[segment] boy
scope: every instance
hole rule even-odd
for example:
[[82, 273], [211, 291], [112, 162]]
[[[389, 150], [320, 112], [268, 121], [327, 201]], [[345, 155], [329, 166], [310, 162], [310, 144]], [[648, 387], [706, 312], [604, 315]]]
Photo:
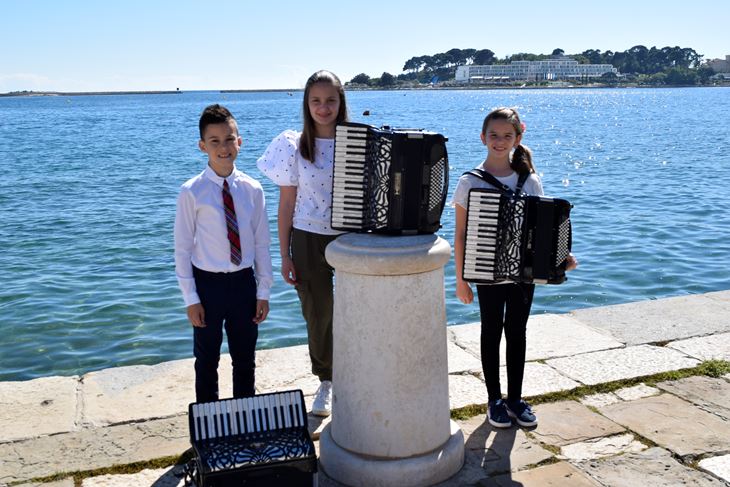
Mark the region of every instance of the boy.
[[273, 281], [271, 257], [269, 252], [270, 238], [263, 190], [260, 183], [237, 169], [235, 164], [242, 142], [235, 119], [225, 107], [215, 104], [205, 108], [199, 120], [200, 137], [199, 148], [208, 155], [208, 165], [204, 171], [183, 184], [178, 198], [174, 232], [176, 273], [187, 309], [187, 316], [194, 330], [195, 384], [197, 403], [219, 400], [218, 369], [224, 324], [233, 367], [233, 396], [237, 398], [254, 395], [255, 351], [259, 324], [265, 320], [269, 310], [270, 289]]

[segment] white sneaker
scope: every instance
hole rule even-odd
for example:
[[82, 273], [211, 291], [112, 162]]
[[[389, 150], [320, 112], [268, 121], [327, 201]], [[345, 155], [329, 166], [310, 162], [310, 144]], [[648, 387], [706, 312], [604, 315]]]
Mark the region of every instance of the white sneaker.
[[312, 406], [312, 414], [317, 416], [326, 417], [331, 414], [332, 394], [332, 382], [326, 380], [321, 382], [314, 399]]

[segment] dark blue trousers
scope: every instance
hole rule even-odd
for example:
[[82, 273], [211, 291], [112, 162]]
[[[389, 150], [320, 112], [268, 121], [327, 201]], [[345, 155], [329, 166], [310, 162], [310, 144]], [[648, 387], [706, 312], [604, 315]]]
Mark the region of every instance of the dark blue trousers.
[[256, 312], [256, 282], [252, 268], [232, 273], [214, 273], [201, 270], [194, 267], [193, 271], [197, 291], [204, 309], [206, 328], [194, 327], [194, 348], [196, 381], [195, 385], [197, 402], [206, 402], [219, 400], [218, 370], [223, 330], [225, 326], [229, 351], [232, 359], [233, 377], [233, 397], [239, 398], [254, 395], [255, 371], [255, 352], [258, 333], [258, 325], [252, 321]]

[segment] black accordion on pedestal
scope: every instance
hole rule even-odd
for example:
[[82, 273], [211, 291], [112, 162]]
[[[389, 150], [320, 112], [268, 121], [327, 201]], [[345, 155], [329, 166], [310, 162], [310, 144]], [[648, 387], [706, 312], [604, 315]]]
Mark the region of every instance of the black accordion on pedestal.
[[248, 486], [266, 487], [274, 485], [309, 487], [316, 485], [317, 461], [314, 444], [309, 434], [307, 416], [302, 390], [294, 390], [259, 395], [237, 399], [228, 399], [205, 403], [194, 403], [189, 405], [190, 440], [196, 456], [191, 462], [186, 473], [197, 487], [233, 487]]
[[565, 270], [572, 243], [572, 230], [570, 220], [571, 205], [567, 200], [547, 197], [507, 194], [496, 190], [475, 188], [470, 190], [468, 200], [463, 275], [464, 280], [482, 284], [491, 284], [505, 281], [544, 284], [560, 284], [566, 280]]
[[336, 128], [331, 223], [333, 229], [346, 231], [383, 233], [400, 235], [435, 233], [440, 227], [440, 219], [445, 204], [448, 187], [448, 162], [444, 135], [422, 130], [381, 128], [357, 123], [341, 123]]

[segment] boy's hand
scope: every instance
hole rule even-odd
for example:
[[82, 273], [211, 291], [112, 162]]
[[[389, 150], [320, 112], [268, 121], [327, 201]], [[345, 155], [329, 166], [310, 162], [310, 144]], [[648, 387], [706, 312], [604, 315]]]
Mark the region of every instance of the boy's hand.
[[257, 300], [256, 310], [256, 314], [253, 319], [253, 323], [259, 324], [265, 320], [268, 314], [269, 310], [269, 304], [268, 300]]
[[566, 271], [569, 271], [575, 269], [578, 265], [578, 261], [572, 253], [570, 253], [566, 259], [567, 262], [566, 267]]
[[459, 300], [464, 304], [468, 304], [472, 303], [473, 299], [473, 292], [471, 288], [469, 283], [463, 280], [457, 280], [456, 289], [456, 295]]
[[296, 285], [296, 273], [294, 265], [292, 260], [290, 256], [286, 256], [282, 257], [281, 266], [281, 274], [285, 281], [286, 282], [291, 285]]
[[188, 318], [193, 327], [205, 327], [205, 312], [203, 307], [201, 303], [198, 303], [188, 306], [186, 310]]

